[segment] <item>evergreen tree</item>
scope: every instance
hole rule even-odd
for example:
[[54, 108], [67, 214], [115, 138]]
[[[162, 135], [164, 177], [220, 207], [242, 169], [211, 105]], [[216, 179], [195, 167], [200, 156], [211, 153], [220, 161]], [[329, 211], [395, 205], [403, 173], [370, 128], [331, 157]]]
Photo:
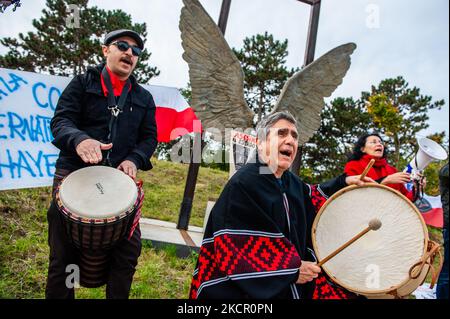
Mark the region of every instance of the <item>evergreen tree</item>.
[[286, 59], [288, 53], [287, 49], [288, 45], [288, 40], [282, 41], [274, 40], [273, 36], [266, 32], [262, 35], [260, 34], [244, 39], [244, 47], [240, 50], [232, 49], [240, 61], [245, 75], [244, 88], [246, 100], [249, 106], [257, 115], [257, 123], [267, 114], [271, 111], [287, 79], [295, 73], [294, 69], [289, 70], [285, 67]]
[[357, 138], [365, 132], [369, 127], [373, 126], [369, 115], [366, 111], [365, 106], [361, 101], [356, 101], [352, 98], [336, 98], [324, 107], [321, 116], [321, 125], [319, 129], [302, 149], [303, 153], [303, 166], [301, 171], [301, 175], [306, 181], [314, 183], [327, 180], [341, 174], [346, 163], [348, 154], [352, 151], [353, 145]]
[[[88, 66], [97, 64], [104, 60], [101, 48], [104, 35], [110, 31], [123, 28], [134, 30], [140, 34], [145, 42], [147, 35], [146, 24], [133, 23], [130, 15], [121, 10], [108, 11], [95, 7], [88, 7], [88, 0], [46, 0], [46, 6], [39, 20], [34, 19], [32, 24], [36, 31], [31, 31], [26, 34], [20, 33], [17, 38], [5, 38], [0, 40], [1, 44], [10, 50], [0, 58], [0, 67], [65, 76], [72, 76], [85, 72]], [[158, 69], [147, 64], [151, 54], [145, 49], [140, 57], [139, 62], [134, 72], [140, 83], [146, 83], [154, 76], [160, 75]], [[78, 10], [73, 10], [75, 5]]]

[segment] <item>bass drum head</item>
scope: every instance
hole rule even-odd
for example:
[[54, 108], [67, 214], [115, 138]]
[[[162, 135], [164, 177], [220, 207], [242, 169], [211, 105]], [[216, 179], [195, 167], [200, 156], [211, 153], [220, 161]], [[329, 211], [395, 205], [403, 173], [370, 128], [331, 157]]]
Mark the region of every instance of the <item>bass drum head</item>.
[[422, 217], [416, 207], [404, 196], [398, 192], [386, 186], [375, 184], [369, 184], [363, 187], [350, 186], [333, 195], [324, 205], [319, 212], [314, 222], [312, 230], [313, 245], [319, 261], [326, 257], [367, 227], [370, 220], [379, 219], [383, 225], [376, 231], [372, 230], [331, 259], [322, 266], [324, 270], [336, 283], [353, 292], [366, 295], [387, 293], [398, 288], [409, 281], [409, 270], [425, 253], [428, 242], [428, 233]]
[[66, 177], [62, 182], [59, 189], [59, 196], [62, 204], [66, 210], [82, 218], [95, 219], [104, 219], [117, 216], [133, 208], [138, 196], [138, 190], [136, 184], [131, 178], [121, 171], [114, 168], [103, 166], [91, 166], [75, 171]]

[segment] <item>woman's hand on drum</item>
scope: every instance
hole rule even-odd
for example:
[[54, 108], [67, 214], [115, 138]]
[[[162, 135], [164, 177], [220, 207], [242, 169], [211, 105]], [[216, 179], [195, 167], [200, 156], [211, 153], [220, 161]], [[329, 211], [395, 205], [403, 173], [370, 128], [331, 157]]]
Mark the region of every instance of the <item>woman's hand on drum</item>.
[[304, 284], [313, 280], [319, 276], [317, 275], [321, 272], [321, 268], [314, 262], [304, 261], [302, 261], [299, 271], [299, 276], [296, 283], [299, 284]]
[[375, 183], [375, 182], [372, 178], [365, 176], [361, 181], [361, 175], [356, 175], [354, 176], [347, 176], [345, 180], [347, 185], [351, 185], [364, 186], [365, 183]]
[[385, 185], [386, 184], [401, 184], [408, 183], [410, 180], [410, 174], [405, 172], [399, 172], [386, 176], [381, 183], [381, 184]]
[[116, 168], [122, 171], [133, 179], [137, 178], [136, 177], [137, 172], [137, 168], [135, 164], [131, 161], [130, 160], [126, 160], [124, 161]]
[[96, 164], [100, 163], [102, 160], [102, 150], [108, 150], [112, 148], [112, 143], [104, 144], [96, 140], [92, 139], [86, 139], [79, 143], [76, 147], [76, 152], [85, 163]]

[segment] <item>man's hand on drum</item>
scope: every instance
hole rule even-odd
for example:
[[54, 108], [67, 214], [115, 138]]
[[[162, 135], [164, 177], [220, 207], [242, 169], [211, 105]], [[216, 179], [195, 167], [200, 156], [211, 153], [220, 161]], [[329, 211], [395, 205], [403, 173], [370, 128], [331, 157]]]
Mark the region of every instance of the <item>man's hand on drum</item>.
[[137, 168], [135, 164], [131, 161], [127, 160], [124, 161], [116, 168], [122, 171], [133, 179], [137, 178], [136, 177], [137, 172]]
[[386, 184], [401, 184], [408, 183], [410, 180], [410, 174], [405, 172], [399, 172], [392, 174], [385, 177], [381, 183], [381, 184], [385, 185]]
[[365, 183], [375, 183], [375, 182], [372, 178], [365, 176], [361, 181], [361, 175], [357, 175], [353, 176], [347, 176], [345, 180], [345, 181], [347, 185], [351, 185], [364, 186]]
[[299, 284], [304, 284], [313, 280], [319, 276], [317, 275], [321, 272], [321, 268], [314, 262], [304, 261], [302, 261], [299, 271], [299, 276], [296, 283]]
[[112, 148], [112, 143], [104, 144], [96, 140], [92, 139], [86, 139], [79, 143], [76, 147], [76, 152], [85, 163], [94, 164], [99, 164], [102, 160], [102, 150], [108, 150]]

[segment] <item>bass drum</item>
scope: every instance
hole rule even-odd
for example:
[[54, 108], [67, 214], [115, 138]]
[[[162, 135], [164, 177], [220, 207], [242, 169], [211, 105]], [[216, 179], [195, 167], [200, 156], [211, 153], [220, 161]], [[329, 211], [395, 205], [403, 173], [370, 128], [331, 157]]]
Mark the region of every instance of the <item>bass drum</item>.
[[431, 258], [429, 252], [429, 241], [427, 228], [420, 213], [413, 203], [400, 193], [388, 187], [377, 184], [368, 184], [362, 187], [350, 186], [345, 188], [335, 194], [323, 205], [315, 219], [312, 230], [312, 241], [318, 260], [322, 260], [367, 227], [370, 220], [379, 219], [383, 225], [376, 231], [370, 231], [362, 237], [324, 264], [322, 268], [335, 283], [350, 291], [368, 298], [402, 298], [409, 295], [423, 283], [430, 269]]

